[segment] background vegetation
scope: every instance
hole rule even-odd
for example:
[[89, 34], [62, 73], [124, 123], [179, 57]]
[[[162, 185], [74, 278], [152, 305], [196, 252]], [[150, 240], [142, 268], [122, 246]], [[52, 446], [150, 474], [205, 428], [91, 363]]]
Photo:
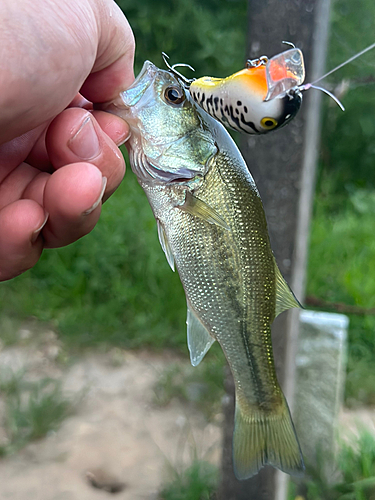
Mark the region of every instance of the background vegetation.
[[[341, 95], [346, 108], [345, 113], [339, 113], [329, 100], [325, 100], [321, 150], [311, 235], [307, 288], [307, 294], [316, 296], [329, 302], [340, 302], [368, 309], [375, 308], [375, 240], [374, 235], [375, 217], [375, 50], [338, 71], [327, 79], [332, 89], [347, 86], [348, 90]], [[332, 68], [374, 42], [374, 3], [367, 0], [356, 2], [349, 0], [333, 1], [331, 19], [331, 33], [327, 67]], [[348, 373], [346, 387], [346, 400], [348, 404], [375, 404], [375, 372], [373, 368], [375, 352], [375, 314], [350, 315]]]
[[[183, 291], [177, 275], [172, 273], [159, 246], [155, 222], [145, 197], [129, 168], [124, 183], [103, 208], [102, 218], [93, 233], [67, 248], [45, 252], [36, 268], [13, 280], [0, 285], [0, 333], [3, 343], [12, 342], [8, 326], [9, 318], [19, 320], [32, 316], [52, 324], [67, 347], [74, 349], [98, 345], [115, 345], [129, 348], [150, 347], [154, 349], [173, 348], [186, 350], [185, 316], [186, 306]], [[330, 77], [331, 87], [350, 88], [340, 96], [347, 110], [343, 114], [328, 98], [324, 100], [324, 115], [321, 152], [311, 235], [307, 293], [328, 302], [340, 302], [368, 309], [375, 307], [375, 247], [374, 224], [375, 198], [375, 55], [373, 51]], [[247, 0], [168, 0], [144, 0], [140, 2], [117, 0], [133, 27], [137, 42], [136, 73], [147, 58], [162, 66], [161, 51], [168, 52], [173, 63], [185, 62], [195, 66], [197, 75], [225, 76], [241, 68], [245, 58], [246, 20]], [[375, 3], [371, 0], [341, 0], [333, 2], [330, 45], [327, 68], [333, 67], [374, 41]], [[375, 403], [375, 372], [374, 368], [375, 338], [375, 316], [371, 314], [350, 317], [348, 368], [346, 399], [348, 404]], [[169, 398], [164, 393], [159, 398]]]

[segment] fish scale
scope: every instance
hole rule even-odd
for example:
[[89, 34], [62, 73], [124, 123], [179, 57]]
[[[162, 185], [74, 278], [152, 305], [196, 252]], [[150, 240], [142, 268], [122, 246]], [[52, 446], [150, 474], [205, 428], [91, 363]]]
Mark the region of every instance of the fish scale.
[[159, 240], [171, 267], [177, 269], [186, 294], [187, 306], [188, 345], [192, 364], [197, 366], [215, 339], [220, 343], [232, 371], [236, 389], [235, 426], [233, 440], [233, 461], [235, 473], [240, 480], [250, 477], [267, 463], [291, 474], [300, 475], [304, 468], [301, 453], [287, 404], [277, 381], [272, 353], [271, 324], [277, 314], [298, 304], [277, 268], [270, 245], [264, 211], [259, 194], [248, 168], [231, 137], [220, 124], [195, 105], [186, 89], [173, 72], [160, 70], [147, 61], [134, 84], [115, 101], [103, 108], [116, 113], [129, 123], [131, 134], [129, 141], [131, 166], [147, 196], [158, 225]]

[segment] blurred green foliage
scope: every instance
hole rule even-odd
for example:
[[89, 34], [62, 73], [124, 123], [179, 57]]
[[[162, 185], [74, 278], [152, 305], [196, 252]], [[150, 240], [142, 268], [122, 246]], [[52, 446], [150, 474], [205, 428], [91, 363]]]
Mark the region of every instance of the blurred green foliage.
[[116, 0], [129, 20], [135, 35], [137, 47], [136, 52], [136, 73], [140, 70], [145, 59], [151, 60], [154, 64], [164, 67], [161, 55], [162, 50], [170, 56], [171, 63], [188, 63], [195, 68], [197, 76], [209, 75], [214, 76], [225, 76], [242, 68], [245, 58], [245, 46], [247, 0], [207, 0], [203, 2], [196, 0], [187, 1], [183, 0], [148, 0], [137, 3], [131, 0]]
[[336, 458], [337, 469], [334, 475], [328, 478], [326, 476], [324, 458], [323, 456], [318, 468], [307, 467], [306, 493], [304, 497], [296, 496], [296, 485], [290, 484], [289, 500], [296, 500], [300, 498], [304, 500], [373, 500], [375, 497], [375, 440], [374, 435], [366, 431], [362, 431], [359, 436], [354, 442], [341, 444]]
[[[319, 83], [333, 90], [346, 89], [340, 97], [346, 109], [345, 113], [340, 112], [335, 104], [328, 99], [324, 99], [322, 141], [311, 235], [307, 288], [307, 294], [316, 296], [329, 302], [341, 302], [369, 309], [375, 307], [375, 276], [373, 271], [375, 264], [375, 89], [375, 49]], [[374, 25], [375, 5], [372, 0], [340, 0], [332, 4], [330, 44], [328, 54], [327, 69], [331, 69], [374, 42]], [[346, 385], [346, 401], [350, 404], [362, 403], [375, 404], [375, 373], [374, 368], [375, 342], [375, 315], [356, 316], [350, 315], [348, 365]]]
[[[333, 197], [324, 198], [318, 194], [312, 230], [310, 252], [308, 282], [308, 293], [324, 299], [329, 302], [337, 302], [369, 308], [375, 308], [375, 282], [373, 273], [368, 271], [375, 268], [375, 242], [374, 233], [375, 191], [356, 189], [348, 196], [342, 209], [331, 209], [330, 204]], [[352, 405], [358, 403], [375, 404], [374, 337], [375, 327], [375, 315], [360, 316], [350, 315], [348, 370], [346, 382], [346, 395], [347, 403]]]
[[[375, 48], [358, 59], [342, 68], [331, 76], [319, 83], [332, 89], [347, 88], [340, 97], [346, 109], [344, 113], [338, 112], [336, 105], [328, 99], [325, 99], [320, 169], [317, 188], [317, 206], [320, 202], [320, 197], [326, 199], [329, 210], [341, 210], [346, 203], [350, 203], [347, 196], [358, 188], [371, 190], [375, 189], [375, 58]], [[331, 18], [331, 32], [327, 63], [327, 69], [333, 68], [374, 42], [374, 27], [375, 5], [372, 0], [342, 0], [333, 2]]]
[[164, 487], [159, 496], [159, 500], [214, 500], [218, 481], [218, 471], [216, 467], [210, 463], [205, 461], [196, 459], [192, 463], [188, 468], [181, 471], [173, 470], [173, 479]]

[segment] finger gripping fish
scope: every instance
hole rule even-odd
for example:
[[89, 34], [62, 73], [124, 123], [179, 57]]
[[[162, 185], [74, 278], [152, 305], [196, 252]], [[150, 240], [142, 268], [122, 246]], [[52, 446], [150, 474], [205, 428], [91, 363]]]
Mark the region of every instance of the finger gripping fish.
[[293, 475], [300, 474], [304, 468], [300, 449], [286, 401], [276, 378], [271, 343], [271, 323], [281, 311], [299, 305], [279, 272], [271, 250], [264, 211], [259, 194], [252, 177], [239, 151], [224, 127], [193, 102], [183, 83], [172, 71], [160, 70], [147, 60], [135, 82], [114, 101], [102, 107], [124, 118], [130, 125], [129, 151], [131, 166], [147, 196], [157, 222], [160, 243], [172, 268], [177, 267], [187, 298], [187, 331], [191, 362], [197, 366], [215, 340], [220, 343], [232, 371], [236, 389], [235, 425], [233, 443], [233, 459], [235, 474], [240, 479], [251, 477], [266, 463]]

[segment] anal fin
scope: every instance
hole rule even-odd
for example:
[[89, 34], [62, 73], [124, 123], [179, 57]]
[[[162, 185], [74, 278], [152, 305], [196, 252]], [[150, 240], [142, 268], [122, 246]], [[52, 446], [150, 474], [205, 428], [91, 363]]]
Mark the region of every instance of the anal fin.
[[192, 366], [197, 366], [211, 347], [215, 340], [201, 322], [197, 316], [192, 310], [188, 302], [187, 307], [187, 339], [191, 362]]

